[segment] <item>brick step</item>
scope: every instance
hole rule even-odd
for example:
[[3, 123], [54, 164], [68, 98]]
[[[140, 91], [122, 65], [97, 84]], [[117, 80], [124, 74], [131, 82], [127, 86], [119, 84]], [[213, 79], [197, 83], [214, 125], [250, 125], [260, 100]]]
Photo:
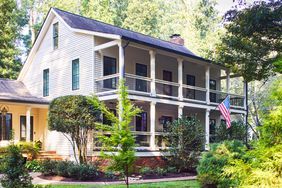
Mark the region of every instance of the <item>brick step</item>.
[[56, 151], [40, 151], [39, 154], [36, 159], [39, 160], [62, 160], [64, 159], [60, 156], [56, 154]]

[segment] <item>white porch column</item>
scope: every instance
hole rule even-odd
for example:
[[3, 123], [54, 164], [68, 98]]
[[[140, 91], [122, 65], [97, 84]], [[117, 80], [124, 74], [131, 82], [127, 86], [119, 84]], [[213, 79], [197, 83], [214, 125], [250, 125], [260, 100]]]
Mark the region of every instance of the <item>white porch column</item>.
[[183, 105], [179, 105], [178, 108], [178, 118], [181, 118], [183, 115], [183, 110], [184, 106]]
[[229, 95], [230, 92], [230, 71], [228, 70], [226, 70], [226, 90]]
[[248, 90], [247, 86], [248, 88], [246, 81], [244, 81], [244, 87], [243, 85], [244, 88], [244, 92], [243, 90], [244, 94], [244, 109], [247, 110], [247, 94]]
[[210, 136], [209, 131], [210, 133], [209, 125], [209, 121], [210, 117], [209, 119], [210, 113], [210, 109], [206, 109], [205, 118], [205, 137], [206, 135], [205, 142], [205, 149], [208, 150], [209, 150], [209, 138]]
[[177, 59], [178, 63], [178, 81], [179, 85], [178, 92], [178, 96], [179, 100], [181, 100], [182, 102], [183, 98], [183, 59], [179, 58]]
[[124, 79], [125, 75], [125, 69], [124, 54], [124, 49], [122, 45], [122, 42], [120, 42], [118, 46], [119, 46], [119, 79]]
[[30, 119], [31, 113], [31, 107], [27, 107], [26, 114], [26, 141], [29, 142], [31, 141], [31, 139], [30, 135], [34, 133], [31, 133], [31, 123]]
[[206, 90], [207, 90], [206, 93], [206, 103], [209, 104], [210, 104], [210, 67], [208, 66], [206, 66], [205, 77], [206, 84], [205, 82]]
[[150, 84], [151, 90], [151, 94], [152, 96], [156, 96], [156, 85], [155, 81], [156, 77], [156, 70], [155, 72], [156, 66], [155, 62], [156, 60], [156, 56], [155, 58], [156, 52], [152, 50], [149, 51], [150, 57], [150, 72], [151, 84], [150, 82], [151, 86]]
[[[124, 49], [122, 45], [122, 42], [120, 42], [118, 46], [119, 46], [119, 82], [120, 80], [125, 78], [125, 69], [124, 54]], [[120, 108], [119, 111], [120, 111], [119, 116], [119, 120], [121, 123], [122, 119], [121, 113], [123, 110], [121, 104], [119, 107]], [[119, 98], [118, 100], [120, 100]]]
[[155, 132], [156, 116], [156, 102], [151, 102], [150, 105], [150, 148], [151, 150], [155, 150], [156, 149], [155, 142]]

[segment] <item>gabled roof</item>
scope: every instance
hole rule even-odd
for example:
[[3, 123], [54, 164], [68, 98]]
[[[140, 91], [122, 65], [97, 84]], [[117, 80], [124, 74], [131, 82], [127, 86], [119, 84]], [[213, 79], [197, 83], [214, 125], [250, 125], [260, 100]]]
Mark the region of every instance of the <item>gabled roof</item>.
[[1, 79], [0, 77], [0, 101], [4, 101], [17, 102], [24, 103], [43, 104], [49, 104], [49, 102], [43, 98], [36, 97], [30, 94], [26, 87], [21, 81], [15, 80]]
[[122, 37], [120, 38], [127, 40], [138, 43], [151, 46], [157, 48], [175, 53], [186, 56], [206, 61], [209, 61], [196, 55], [189, 50], [185, 47], [184, 46], [173, 43], [159, 39], [146, 35], [136, 32], [118, 27], [108, 24], [92, 19], [88, 18], [68, 12], [55, 8], [51, 8], [72, 28], [77, 29], [97, 32], [118, 35]]

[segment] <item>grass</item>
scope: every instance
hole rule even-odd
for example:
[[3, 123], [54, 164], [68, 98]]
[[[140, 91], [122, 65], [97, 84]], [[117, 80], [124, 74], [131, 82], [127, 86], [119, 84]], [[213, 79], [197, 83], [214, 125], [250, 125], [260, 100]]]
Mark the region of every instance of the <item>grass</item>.
[[[194, 180], [189, 180], [185, 181], [176, 181], [166, 182], [152, 183], [136, 184], [132, 184], [131, 183], [130, 188], [200, 188], [200, 185], [198, 181]], [[93, 184], [87, 185], [78, 185], [73, 184], [75, 185], [52, 185], [51, 188], [124, 188], [127, 186], [123, 185], [97, 185]]]

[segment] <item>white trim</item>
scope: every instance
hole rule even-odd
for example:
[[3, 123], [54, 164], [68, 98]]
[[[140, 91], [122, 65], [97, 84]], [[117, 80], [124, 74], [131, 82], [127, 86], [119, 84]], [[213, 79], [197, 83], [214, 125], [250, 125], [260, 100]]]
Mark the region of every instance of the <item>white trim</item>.
[[103, 49], [112, 47], [117, 45], [121, 42], [118, 40], [115, 40], [105, 43], [102, 44], [94, 47], [94, 51], [98, 51]]

